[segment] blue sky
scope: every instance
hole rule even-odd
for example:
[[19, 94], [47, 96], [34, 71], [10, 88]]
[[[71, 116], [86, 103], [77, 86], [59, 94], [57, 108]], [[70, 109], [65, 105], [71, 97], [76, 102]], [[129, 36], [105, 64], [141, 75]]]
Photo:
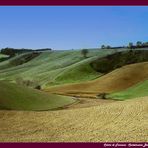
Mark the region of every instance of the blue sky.
[[139, 7], [131, 6], [121, 6], [86, 6], [41, 6], [32, 6], [22, 6], [12, 7], [0, 6], [0, 48], [8, 47], [19, 48], [51, 48], [60, 50], [61, 49], [71, 49], [88, 48], [99, 47], [103, 44], [112, 46], [125, 45], [130, 42], [143, 41], [148, 41], [148, 7], [144, 6]]

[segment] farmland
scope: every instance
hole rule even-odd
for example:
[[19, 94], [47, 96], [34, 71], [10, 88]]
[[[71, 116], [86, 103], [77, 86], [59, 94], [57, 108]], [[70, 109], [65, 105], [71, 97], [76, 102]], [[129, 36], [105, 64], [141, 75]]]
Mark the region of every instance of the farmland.
[[[130, 50], [126, 48], [122, 48], [117, 50], [111, 49], [88, 49], [87, 57], [85, 57], [81, 54], [81, 50], [71, 50], [53, 51], [34, 53], [30, 52], [17, 55], [4, 61], [0, 62], [0, 142], [105, 142], [103, 141], [113, 142], [118, 141], [147, 142], [148, 136], [147, 119], [148, 107], [148, 49], [138, 49]], [[37, 89], [25, 82], [37, 83], [40, 89]]]
[[101, 142], [99, 141], [106, 142], [114, 142], [118, 141], [123, 142], [147, 142], [148, 138], [147, 121], [148, 103], [148, 99], [147, 97], [141, 98], [124, 101], [111, 103], [93, 107], [87, 108], [76, 109], [55, 111], [36, 112], [10, 111], [12, 112], [6, 111], [0, 111], [1, 122], [0, 123], [0, 141], [23, 142], [68, 142], [85, 142], [83, 141], [92, 142]]
[[[33, 79], [33, 78], [39, 81], [43, 86], [50, 85], [54, 85], [62, 83], [66, 83], [77, 82], [94, 79], [94, 78], [98, 77], [98, 72], [94, 71], [89, 65], [88, 63], [98, 57], [101, 57], [110, 54], [114, 52], [114, 50], [106, 50], [106, 53], [104, 49], [100, 51], [96, 49], [92, 49], [90, 53], [89, 51], [88, 57], [87, 59], [83, 58], [83, 57], [80, 50], [72, 51], [58, 51], [46, 52], [41, 54], [35, 58], [26, 63], [19, 65], [15, 66], [9, 63], [11, 63], [16, 59], [21, 59], [23, 55], [20, 55], [4, 62], [0, 63], [0, 79], [2, 80], [6, 80], [13, 81], [18, 77], [22, 77], [26, 79]], [[78, 77], [77, 72], [81, 72], [82, 76]], [[69, 76], [70, 74], [70, 79], [67, 75]]]

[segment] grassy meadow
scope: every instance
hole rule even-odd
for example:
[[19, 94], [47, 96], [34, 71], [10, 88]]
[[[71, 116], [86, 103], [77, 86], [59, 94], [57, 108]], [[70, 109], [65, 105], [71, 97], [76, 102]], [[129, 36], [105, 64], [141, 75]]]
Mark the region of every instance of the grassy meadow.
[[[88, 54], [88, 58], [86, 59], [81, 55], [81, 51], [80, 50], [60, 51], [54, 51], [42, 53], [40, 55], [26, 63], [24, 63], [20, 65], [15, 66], [11, 64], [13, 60], [22, 58], [22, 55], [17, 56], [9, 60], [0, 63], [0, 80], [4, 80], [15, 81], [18, 77], [22, 77], [25, 79], [33, 79], [38, 80], [40, 84], [44, 86], [49, 85], [54, 85], [66, 83], [73, 83], [88, 80], [94, 79], [94, 78], [98, 77], [98, 72], [94, 71], [89, 65], [88, 63], [98, 57], [101, 57], [110, 54], [114, 52], [114, 50], [106, 50], [90, 49], [90, 51]], [[81, 73], [78, 75], [79, 71]]]
[[147, 80], [143, 82], [141, 82], [131, 87], [119, 92], [113, 93], [109, 95], [108, 96], [108, 97], [119, 100], [124, 100], [136, 98], [147, 96], [148, 96], [148, 80]]
[[64, 96], [60, 96], [51, 94], [48, 94], [44, 92], [35, 90], [30, 88], [19, 86], [18, 85], [2, 81], [0, 83], [0, 109], [17, 110], [39, 110], [39, 111], [43, 110], [47, 110], [56, 109], [65, 105], [69, 104], [74, 103], [74, 100], [72, 98]]

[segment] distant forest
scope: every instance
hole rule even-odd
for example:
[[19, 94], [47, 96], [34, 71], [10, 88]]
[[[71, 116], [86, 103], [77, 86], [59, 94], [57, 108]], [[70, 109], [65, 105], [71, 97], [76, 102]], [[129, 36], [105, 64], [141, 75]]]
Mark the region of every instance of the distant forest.
[[[0, 51], [1, 54], [4, 54], [10, 56], [8, 57], [12, 57], [18, 54], [20, 54], [28, 52], [40, 52], [49, 51], [53, 50], [51, 48], [35, 49], [24, 49], [26, 48], [18, 49], [12, 48], [6, 47], [8, 48], [2, 48]], [[109, 45], [103, 45], [102, 44], [101, 49], [114, 49], [127, 48], [131, 49], [142, 48], [148, 48], [148, 42], [145, 42], [137, 41], [136, 44], [131, 43], [133, 42], [128, 42], [130, 43], [126, 46], [123, 46], [113, 47]], [[100, 49], [99, 47], [98, 49]]]
[[1, 49], [1, 52], [0, 53], [7, 55], [11, 57], [15, 56], [16, 54], [20, 54], [28, 52], [38, 52], [49, 51], [53, 50], [50, 48], [38, 49], [32, 50], [34, 49], [23, 49], [25, 48], [20, 49], [8, 48], [9, 47]]

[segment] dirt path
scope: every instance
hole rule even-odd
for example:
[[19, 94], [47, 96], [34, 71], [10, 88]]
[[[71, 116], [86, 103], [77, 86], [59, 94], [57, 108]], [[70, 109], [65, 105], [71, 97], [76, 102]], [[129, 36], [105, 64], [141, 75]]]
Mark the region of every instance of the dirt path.
[[58, 109], [71, 109], [82, 108], [86, 108], [96, 106], [103, 105], [103, 104], [115, 102], [114, 100], [109, 100], [101, 99], [89, 98], [75, 97], [76, 102], [70, 105], [65, 106], [61, 108]]
[[70, 109], [66, 110], [54, 111], [34, 112], [28, 111], [0, 111], [0, 142], [9, 141], [14, 142], [19, 141], [24, 142], [22, 141], [33, 142], [101, 142], [99, 141], [106, 142], [128, 141], [133, 142], [148, 142], [148, 96], [143, 98], [133, 99], [125, 101], [119, 101], [91, 107], [85, 108]]

